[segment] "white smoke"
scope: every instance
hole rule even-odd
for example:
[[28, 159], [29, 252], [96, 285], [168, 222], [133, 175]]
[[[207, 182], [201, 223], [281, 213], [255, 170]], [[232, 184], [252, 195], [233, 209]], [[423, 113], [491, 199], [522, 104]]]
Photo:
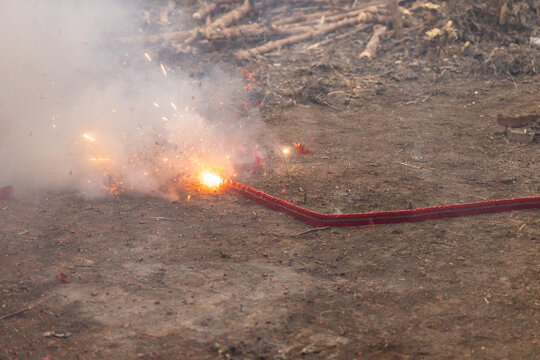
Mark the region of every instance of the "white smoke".
[[[229, 78], [221, 74], [216, 78], [217, 71], [203, 79], [198, 79], [187, 69], [160, 63], [155, 59], [149, 61], [144, 49], [120, 45], [119, 38], [137, 34], [141, 13], [127, 2], [107, 0], [80, 1], [70, 0], [2, 0], [0, 4], [0, 157], [0, 186], [11, 184], [17, 189], [52, 190], [75, 189], [92, 193], [100, 192], [107, 176], [120, 180], [139, 191], [154, 191], [166, 180], [210, 157], [223, 164], [233, 142], [241, 143], [241, 137], [222, 133], [221, 125], [228, 120], [230, 92]], [[215, 119], [203, 119], [200, 114], [210, 104], [223, 104], [223, 112]]]

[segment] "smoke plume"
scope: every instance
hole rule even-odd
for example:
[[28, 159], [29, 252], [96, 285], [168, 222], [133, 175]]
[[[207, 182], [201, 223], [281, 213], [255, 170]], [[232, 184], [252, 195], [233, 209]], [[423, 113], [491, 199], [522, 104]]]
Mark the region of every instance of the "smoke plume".
[[222, 85], [238, 79], [217, 70], [203, 76], [194, 75], [189, 69], [160, 62], [142, 48], [120, 45], [117, 39], [138, 33], [141, 12], [128, 2], [96, 0], [91, 1], [33, 0], [23, 1], [5, 0], [0, 2], [0, 78], [2, 82], [0, 96], [0, 186], [11, 184], [18, 190], [56, 190], [74, 189], [91, 193], [102, 193], [104, 185], [116, 189], [123, 186], [140, 191], [156, 191], [170, 179], [190, 172], [206, 163], [224, 164], [232, 149], [243, 145], [236, 124], [230, 122], [232, 112], [230, 84]]

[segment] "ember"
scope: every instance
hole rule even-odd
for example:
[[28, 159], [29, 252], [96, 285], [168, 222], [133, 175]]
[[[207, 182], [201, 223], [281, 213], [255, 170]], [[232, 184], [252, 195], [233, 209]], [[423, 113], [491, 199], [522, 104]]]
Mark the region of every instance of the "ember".
[[91, 142], [95, 142], [95, 138], [87, 134], [83, 134], [83, 138], [84, 138], [89, 141]]

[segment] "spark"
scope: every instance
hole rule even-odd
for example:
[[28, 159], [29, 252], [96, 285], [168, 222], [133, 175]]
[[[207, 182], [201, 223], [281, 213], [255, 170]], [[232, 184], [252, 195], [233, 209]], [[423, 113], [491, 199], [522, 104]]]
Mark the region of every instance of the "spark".
[[95, 142], [95, 138], [94, 138], [91, 136], [87, 134], [83, 134], [83, 137], [86, 139], [91, 142]]
[[160, 63], [160, 66], [162, 71], [165, 76], [167, 76], [167, 73], [162, 63]]
[[216, 174], [216, 173], [206, 170], [204, 170], [199, 174], [198, 178], [201, 185], [210, 190], [217, 190], [223, 183], [223, 178]]
[[177, 109], [176, 105], [172, 102], [170, 103], [174, 110], [176, 111]]
[[155, 102], [154, 101], [153, 105], [158, 108], [159, 108], [159, 104]]
[[151, 62], [152, 60], [149, 54], [148, 53], [144, 53], [144, 57], [145, 56], [147, 60]]
[[286, 147], [285, 146], [282, 150], [282, 152], [285, 156], [286, 155], [290, 153], [290, 148]]

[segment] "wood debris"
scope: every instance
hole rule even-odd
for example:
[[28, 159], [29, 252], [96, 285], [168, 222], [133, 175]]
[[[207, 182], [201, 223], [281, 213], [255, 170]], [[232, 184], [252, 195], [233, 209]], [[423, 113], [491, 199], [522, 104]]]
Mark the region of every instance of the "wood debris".
[[498, 124], [506, 127], [506, 135], [508, 140], [526, 144], [532, 143], [536, 136], [540, 134], [540, 115], [534, 114], [523, 115], [515, 116], [498, 114], [497, 119]]
[[217, 7], [217, 3], [215, 2], [203, 2], [200, 7], [192, 16], [193, 18], [198, 20], [206, 18], [206, 16], [210, 15]]
[[217, 19], [208, 26], [204, 27], [201, 31], [205, 33], [203, 34], [207, 37], [211, 36], [213, 33], [221, 31], [230, 25], [234, 24], [239, 20], [246, 16], [252, 9], [251, 5], [250, 0], [244, 0], [244, 3], [231, 11], [223, 15]]
[[0, 316], [0, 320], [6, 319], [20, 314], [27, 311], [32, 309], [33, 307], [34, 306], [30, 306], [25, 308], [24, 308], [17, 311], [12, 312], [5, 315]]
[[279, 49], [284, 46], [312, 38], [317, 36], [321, 36], [327, 33], [342, 27], [356, 24], [362, 21], [359, 17], [355, 17], [351, 18], [347, 18], [337, 22], [318, 27], [317, 29], [310, 31], [299, 31], [299, 34], [275, 41], [268, 42], [264, 45], [246, 50], [241, 50], [235, 53], [238, 59], [246, 59], [256, 55], [265, 53]]
[[403, 23], [402, 14], [399, 8], [398, 1], [399, 0], [389, 0], [389, 7], [392, 18], [392, 25], [395, 39], [400, 39], [404, 36]]
[[365, 50], [359, 55], [360, 59], [365, 59], [370, 60], [374, 58], [376, 54], [376, 50], [379, 44], [380, 36], [386, 32], [387, 28], [382, 25], [375, 25], [373, 29], [373, 34], [366, 46]]
[[161, 24], [169, 24], [169, 16], [170, 12], [174, 10], [175, 6], [175, 4], [173, 0], [169, 0], [166, 7], [162, 8], [162, 9], [160, 12], [160, 20], [159, 20]]
[[[146, 43], [156, 43], [173, 48], [178, 52], [187, 53], [227, 41], [238, 59], [245, 59], [278, 50], [286, 46], [311, 39], [328, 35], [343, 28], [349, 28], [342, 33], [348, 33], [362, 31], [369, 25], [393, 25], [395, 34], [401, 33], [408, 24], [409, 13], [398, 5], [395, 0], [373, 0], [366, 3], [354, 3], [338, 0], [330, 2], [318, 1], [295, 0], [279, 4], [272, 0], [221, 0], [215, 1], [201, 0], [195, 8], [192, 17], [197, 24], [190, 29], [170, 31], [170, 27], [166, 32], [126, 37], [119, 39], [125, 43], [141, 42]], [[171, 12], [171, 2], [168, 2], [166, 7], [160, 11], [158, 24], [169, 21], [168, 16]], [[245, 48], [248, 42], [252, 43], [251, 47]], [[377, 41], [377, 36], [373, 36], [373, 41]]]
[[47, 331], [42, 334], [45, 337], [66, 338], [67, 338], [71, 336], [71, 334], [70, 332], [54, 330], [55, 331]]

